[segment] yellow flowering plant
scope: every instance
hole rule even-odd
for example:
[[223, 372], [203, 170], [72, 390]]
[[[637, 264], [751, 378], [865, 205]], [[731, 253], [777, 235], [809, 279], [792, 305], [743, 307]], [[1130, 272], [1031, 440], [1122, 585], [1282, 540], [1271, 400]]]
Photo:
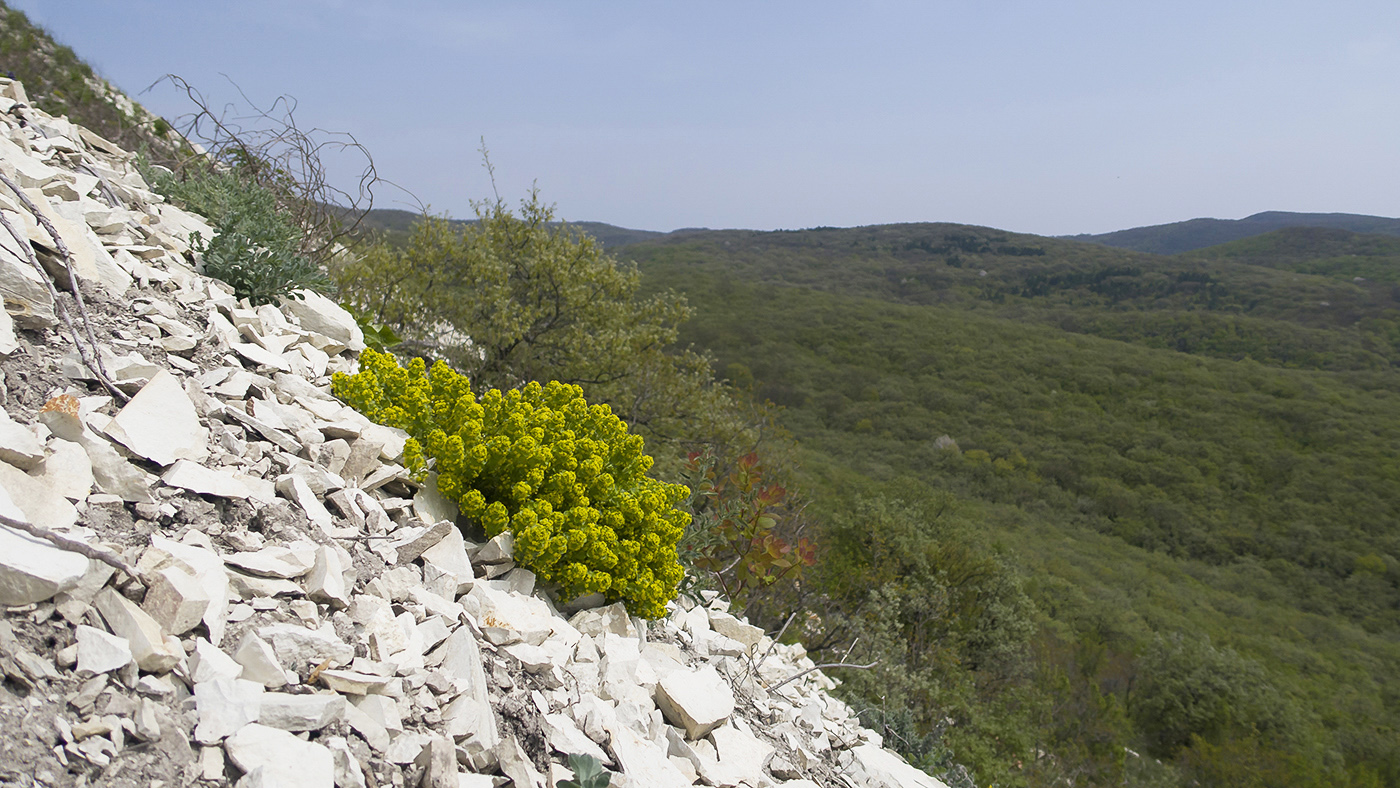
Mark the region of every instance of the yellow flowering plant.
[[488, 538], [509, 530], [514, 536], [514, 560], [558, 588], [561, 601], [596, 592], [611, 602], [622, 600], [631, 614], [653, 619], [664, 616], [666, 603], [675, 597], [683, 572], [675, 550], [691, 516], [677, 506], [688, 499], [689, 489], [647, 477], [653, 459], [644, 452], [643, 440], [605, 405], [588, 405], [578, 385], [532, 382], [517, 390], [490, 389], [477, 399], [466, 378], [439, 361], [429, 370], [419, 357], [402, 366], [392, 354], [366, 350], [360, 357], [361, 372], [333, 376], [332, 393], [378, 423], [404, 429], [410, 436], [404, 448], [404, 463], [422, 479], [432, 461], [440, 494], [458, 503], [461, 513], [480, 523]]

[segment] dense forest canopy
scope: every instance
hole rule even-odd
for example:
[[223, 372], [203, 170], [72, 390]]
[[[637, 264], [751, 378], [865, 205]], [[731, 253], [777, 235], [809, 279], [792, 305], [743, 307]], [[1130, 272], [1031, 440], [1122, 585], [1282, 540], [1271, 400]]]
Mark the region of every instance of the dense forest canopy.
[[[719, 373], [782, 407], [779, 419], [800, 442], [799, 474], [820, 506], [832, 511], [831, 543], [850, 545], [850, 517], [864, 517], [860, 527], [903, 533], [891, 518], [857, 514], [872, 503], [925, 512], [918, 530], [1004, 566], [1031, 603], [1005, 618], [982, 617], [1007, 642], [1024, 615], [1036, 621], [1020, 656], [995, 667], [958, 663], [973, 679], [965, 693], [920, 691], [918, 678], [883, 679], [915, 699], [962, 711], [940, 740], [975, 765], [979, 781], [1038, 785], [1077, 775], [1086, 784], [1396, 785], [1400, 775], [1395, 733], [1400, 697], [1400, 534], [1395, 527], [1400, 501], [1400, 438], [1395, 239], [1336, 230], [1287, 229], [1173, 258], [953, 224], [892, 226], [776, 233], [712, 232], [647, 241], [621, 248], [650, 281], [685, 291], [696, 312], [681, 337], [713, 351]], [[1050, 753], [1010, 769], [1024, 746]], [[850, 684], [875, 697], [869, 682], [852, 676]], [[1124, 756], [1124, 748], [1162, 761]]]

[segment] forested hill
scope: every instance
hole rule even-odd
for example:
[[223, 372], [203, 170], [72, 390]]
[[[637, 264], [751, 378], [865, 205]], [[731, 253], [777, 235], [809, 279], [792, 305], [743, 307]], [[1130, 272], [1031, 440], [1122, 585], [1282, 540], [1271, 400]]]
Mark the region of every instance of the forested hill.
[[[363, 230], [382, 234], [393, 242], [404, 242], [415, 223], [422, 217], [420, 213], [399, 209], [376, 208], [355, 219]], [[579, 221], [566, 223], [589, 235], [607, 247], [613, 247], [661, 237], [667, 234], [660, 232], [625, 228], [600, 222]], [[451, 224], [458, 225], [474, 223], [476, 219], [451, 219]]]
[[[1400, 295], [1394, 287], [1397, 240], [1336, 230], [1286, 230], [1174, 257], [968, 226], [915, 224], [788, 232], [705, 231], [628, 245], [613, 251], [638, 265], [650, 286], [685, 291], [695, 312], [682, 337], [713, 352], [718, 372], [783, 407], [779, 419], [799, 440], [801, 473], [824, 516], [889, 540], [892, 500], [925, 513], [911, 522], [945, 547], [954, 532], [1015, 569], [1034, 606], [1035, 630], [1020, 668], [974, 666], [972, 688], [915, 691], [887, 677], [883, 698], [960, 709], [948, 741], [997, 784], [1049, 784], [1069, 773], [1085, 785], [1400, 785], [1400, 455]], [[979, 621], [986, 637], [1005, 646], [1017, 619], [988, 596]], [[1055, 755], [1018, 770], [1001, 768], [1023, 744]], [[958, 577], [965, 559], [943, 559], [943, 571]], [[904, 650], [906, 670], [920, 659]]]
[[1120, 248], [1162, 254], [1176, 254], [1250, 237], [1285, 228], [1301, 227], [1345, 230], [1349, 232], [1400, 235], [1400, 219], [1375, 216], [1340, 213], [1303, 213], [1270, 211], [1258, 213], [1238, 220], [1200, 218], [1179, 222], [1134, 228], [1101, 234], [1087, 234], [1072, 236], [1073, 240], [1092, 242]]
[[[952, 224], [901, 224], [845, 229], [823, 228], [801, 231], [700, 231], [622, 247], [617, 253], [670, 276], [741, 280], [759, 284], [803, 287], [906, 304], [976, 310], [1114, 339], [1228, 359], [1248, 358], [1281, 366], [1326, 369], [1376, 370], [1400, 360], [1400, 294], [1383, 282], [1400, 240], [1335, 231], [1289, 230], [1182, 256], [1161, 256], [1079, 242]], [[1352, 270], [1372, 274], [1356, 282]]]

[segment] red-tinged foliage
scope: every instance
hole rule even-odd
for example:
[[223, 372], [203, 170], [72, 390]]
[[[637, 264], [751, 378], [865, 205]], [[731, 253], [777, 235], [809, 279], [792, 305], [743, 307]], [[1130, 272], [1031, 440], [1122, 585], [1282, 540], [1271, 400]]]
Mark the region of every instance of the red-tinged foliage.
[[681, 545], [683, 561], [712, 578], [719, 589], [741, 606], [754, 589], [769, 588], [780, 581], [797, 582], [804, 569], [816, 563], [816, 543], [801, 534], [804, 525], [801, 508], [783, 485], [765, 479], [770, 474], [755, 451], [735, 459], [728, 473], [721, 472], [715, 456], [697, 451], [689, 455], [686, 470], [686, 481], [693, 491], [691, 501], [692, 525]]

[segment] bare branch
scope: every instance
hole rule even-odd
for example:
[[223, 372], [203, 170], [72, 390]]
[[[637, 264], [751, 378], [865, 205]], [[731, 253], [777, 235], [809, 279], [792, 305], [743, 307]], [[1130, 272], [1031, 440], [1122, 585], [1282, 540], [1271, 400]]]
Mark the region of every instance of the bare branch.
[[770, 693], [791, 682], [815, 671], [827, 668], [836, 668], [869, 669], [875, 667], [879, 660], [863, 665], [842, 662], [834, 663], [826, 663], [817, 665], [812, 668], [801, 671], [768, 689]]
[[107, 375], [101, 360], [100, 351], [81, 293], [79, 282], [73, 270], [71, 253], [47, 217], [9, 177], [0, 171], [0, 181], [10, 188], [44, 227], [54, 241], [63, 258], [68, 275], [71, 288], [81, 315], [90, 345], [90, 349], [84, 346], [77, 329], [51, 278], [41, 265], [28, 239], [0, 211], [0, 221], [26, 255], [29, 261], [49, 290], [60, 316], [70, 330], [74, 343], [84, 364], [91, 370], [106, 389], [120, 402], [125, 402], [130, 398], [116, 386]]
[[0, 515], [0, 525], [44, 539], [64, 550], [82, 555], [90, 559], [100, 561], [134, 578], [139, 578], [137, 571], [118, 556], [110, 551], [94, 547], [86, 543], [69, 538], [28, 523]]

